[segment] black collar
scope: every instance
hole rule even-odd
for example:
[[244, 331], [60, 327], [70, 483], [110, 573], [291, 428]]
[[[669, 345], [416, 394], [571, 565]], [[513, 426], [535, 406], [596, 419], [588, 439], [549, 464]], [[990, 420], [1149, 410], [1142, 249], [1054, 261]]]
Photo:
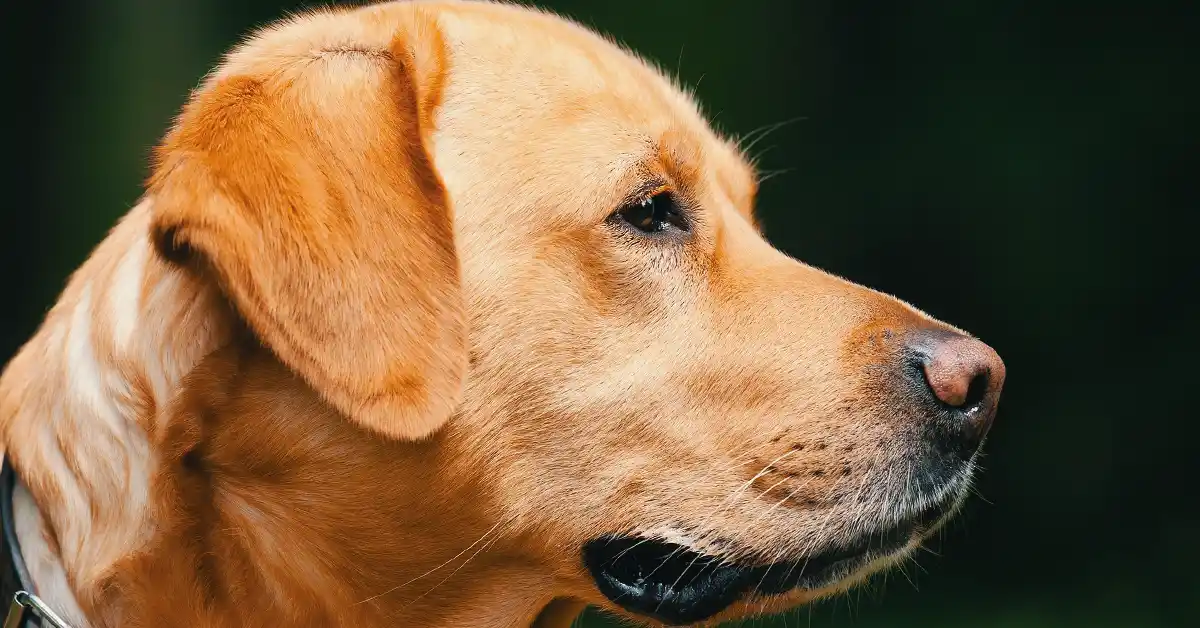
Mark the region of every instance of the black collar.
[[3, 527], [2, 541], [3, 546], [0, 558], [0, 610], [8, 606], [8, 617], [4, 620], [3, 628], [50, 628], [64, 624], [54, 618], [43, 620], [45, 613], [44, 603], [36, 597], [36, 589], [22, 554], [16, 532], [13, 508], [13, 494], [18, 478], [6, 455], [0, 469], [0, 521]]

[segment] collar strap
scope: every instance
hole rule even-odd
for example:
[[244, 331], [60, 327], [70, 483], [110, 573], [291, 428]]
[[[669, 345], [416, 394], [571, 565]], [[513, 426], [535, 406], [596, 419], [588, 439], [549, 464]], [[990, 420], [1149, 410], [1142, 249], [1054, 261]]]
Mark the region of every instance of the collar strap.
[[0, 574], [0, 593], [12, 600], [1, 628], [72, 628], [35, 595], [36, 590], [21, 551], [15, 525], [12, 497], [18, 478], [6, 455], [0, 467], [0, 522], [3, 528], [3, 554], [0, 559], [10, 566]]

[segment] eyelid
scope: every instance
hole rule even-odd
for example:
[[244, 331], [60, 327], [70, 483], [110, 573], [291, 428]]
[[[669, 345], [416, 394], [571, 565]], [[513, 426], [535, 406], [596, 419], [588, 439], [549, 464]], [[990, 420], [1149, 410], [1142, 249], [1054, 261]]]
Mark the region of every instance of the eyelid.
[[668, 193], [672, 191], [671, 187], [665, 183], [658, 183], [642, 194], [646, 198], [652, 198], [661, 194]]
[[660, 180], [653, 180], [647, 182], [640, 186], [633, 192], [628, 195], [618, 204], [617, 209], [631, 206], [637, 204], [661, 194], [672, 192], [672, 189], [670, 185]]

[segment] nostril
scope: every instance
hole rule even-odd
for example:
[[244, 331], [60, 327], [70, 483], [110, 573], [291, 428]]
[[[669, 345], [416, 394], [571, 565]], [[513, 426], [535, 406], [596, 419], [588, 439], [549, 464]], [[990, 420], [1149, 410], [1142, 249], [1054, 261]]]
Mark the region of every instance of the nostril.
[[935, 398], [942, 403], [953, 408], [961, 408], [965, 406], [973, 391], [973, 386], [977, 386], [977, 382], [982, 380], [977, 373], [968, 371], [955, 354], [949, 356], [936, 354], [923, 364], [923, 372], [925, 382]]
[[989, 372], [982, 372], [975, 375], [969, 383], [966, 395], [963, 402], [960, 407], [969, 409], [977, 406], [981, 404], [987, 392], [989, 383]]
[[936, 400], [946, 406], [960, 410], [968, 410], [981, 404], [988, 392], [990, 373], [985, 369], [974, 371], [952, 371], [948, 373], [928, 363], [923, 365], [925, 383]]
[[1004, 365], [996, 353], [982, 342], [952, 333], [926, 334], [922, 343], [922, 370], [926, 384], [936, 400], [947, 406], [965, 411], [983, 405], [994, 387], [997, 393], [1004, 376]]

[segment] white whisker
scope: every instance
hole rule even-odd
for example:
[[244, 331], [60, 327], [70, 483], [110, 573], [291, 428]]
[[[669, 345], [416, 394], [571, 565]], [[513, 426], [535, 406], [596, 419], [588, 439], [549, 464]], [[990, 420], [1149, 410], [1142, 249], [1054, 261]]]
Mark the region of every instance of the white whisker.
[[[417, 581], [445, 567], [482, 542], [490, 535], [497, 531], [505, 521], [499, 521], [474, 542], [454, 556], [441, 564], [434, 567], [422, 574], [382, 592], [355, 603], [355, 605], [366, 603], [393, 592]], [[507, 521], [512, 522], [511, 518]]]

